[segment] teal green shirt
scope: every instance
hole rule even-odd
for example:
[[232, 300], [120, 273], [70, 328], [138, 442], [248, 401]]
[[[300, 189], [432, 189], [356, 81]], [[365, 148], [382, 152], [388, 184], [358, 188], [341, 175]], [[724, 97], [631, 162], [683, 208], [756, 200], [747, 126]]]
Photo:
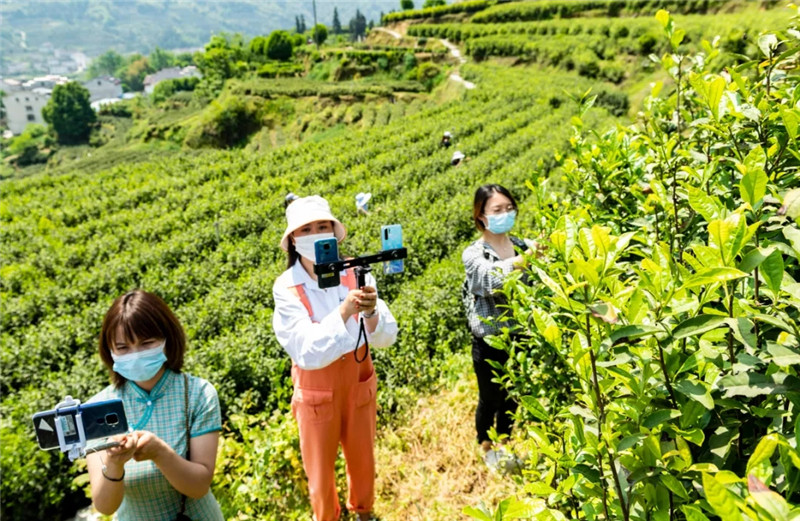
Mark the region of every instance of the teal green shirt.
[[[154, 433], [182, 456], [186, 455], [184, 376], [167, 369], [162, 377], [149, 393], [129, 381], [117, 390], [112, 384], [93, 397], [89, 402], [117, 398], [122, 399], [129, 426], [134, 430], [146, 430]], [[152, 461], [137, 462], [132, 459], [125, 464], [124, 498], [115, 516], [121, 521], [173, 521], [180, 508], [182, 494], [173, 488]], [[221, 416], [219, 402], [216, 390], [208, 381], [188, 375], [189, 390], [190, 438], [221, 430]], [[223, 514], [211, 490], [201, 499], [186, 498], [186, 514], [194, 521], [223, 521]]]

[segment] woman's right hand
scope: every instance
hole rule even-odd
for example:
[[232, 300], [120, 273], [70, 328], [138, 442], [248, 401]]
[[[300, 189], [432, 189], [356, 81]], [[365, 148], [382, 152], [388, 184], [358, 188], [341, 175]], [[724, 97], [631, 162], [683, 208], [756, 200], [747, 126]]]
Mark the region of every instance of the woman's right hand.
[[361, 290], [355, 289], [354, 290], [350, 290], [346, 298], [340, 305], [340, 314], [344, 322], [347, 322], [348, 318], [354, 315], [360, 311], [359, 304], [362, 292]]
[[106, 449], [107, 458], [106, 465], [111, 467], [122, 468], [126, 462], [132, 458], [137, 448], [138, 440], [138, 433], [131, 433], [112, 437], [111, 440], [120, 442], [120, 445]]

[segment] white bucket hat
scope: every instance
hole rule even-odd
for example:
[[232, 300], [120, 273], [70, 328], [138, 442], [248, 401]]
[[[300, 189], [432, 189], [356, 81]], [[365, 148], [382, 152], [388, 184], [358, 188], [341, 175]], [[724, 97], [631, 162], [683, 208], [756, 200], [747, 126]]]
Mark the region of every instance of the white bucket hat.
[[287, 227], [281, 239], [280, 246], [283, 250], [288, 251], [289, 241], [289, 235], [296, 230], [307, 224], [317, 221], [332, 221], [334, 224], [334, 235], [339, 243], [346, 237], [346, 229], [339, 220], [335, 218], [331, 212], [328, 202], [320, 196], [315, 195], [296, 199], [286, 209]]
[[464, 159], [466, 157], [465, 156], [461, 151], [457, 151], [453, 154], [452, 159], [453, 161], [458, 160]]
[[443, 135], [445, 137], [450, 137], [448, 138], [452, 137], [452, 135], [450, 131], [445, 131]]
[[363, 206], [371, 199], [372, 195], [371, 193], [367, 193], [359, 192], [355, 197], [357, 206], [361, 207]]

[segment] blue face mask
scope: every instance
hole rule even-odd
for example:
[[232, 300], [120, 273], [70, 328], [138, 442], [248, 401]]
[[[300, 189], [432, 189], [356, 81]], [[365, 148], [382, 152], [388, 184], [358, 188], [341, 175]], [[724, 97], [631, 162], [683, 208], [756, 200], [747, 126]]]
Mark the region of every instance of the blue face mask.
[[506, 233], [512, 229], [514, 225], [517, 212], [514, 210], [506, 213], [491, 215], [487, 215], [487, 229], [494, 234], [501, 234]]
[[149, 380], [156, 376], [158, 372], [167, 360], [167, 358], [164, 353], [165, 342], [159, 346], [142, 351], [121, 355], [111, 355], [114, 361], [113, 370], [125, 378], [135, 382], [141, 382]]

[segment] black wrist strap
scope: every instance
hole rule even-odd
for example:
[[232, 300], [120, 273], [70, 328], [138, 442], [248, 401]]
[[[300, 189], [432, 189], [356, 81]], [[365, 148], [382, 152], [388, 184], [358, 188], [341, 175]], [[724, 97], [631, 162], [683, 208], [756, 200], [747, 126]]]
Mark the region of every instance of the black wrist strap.
[[[359, 333], [356, 348], [354, 352], [354, 358], [357, 363], [362, 363], [368, 357], [369, 353], [369, 347], [365, 325], [363, 316], [359, 318]], [[359, 347], [361, 344], [362, 335], [364, 340], [365, 351], [363, 357], [359, 359], [358, 352]]]

